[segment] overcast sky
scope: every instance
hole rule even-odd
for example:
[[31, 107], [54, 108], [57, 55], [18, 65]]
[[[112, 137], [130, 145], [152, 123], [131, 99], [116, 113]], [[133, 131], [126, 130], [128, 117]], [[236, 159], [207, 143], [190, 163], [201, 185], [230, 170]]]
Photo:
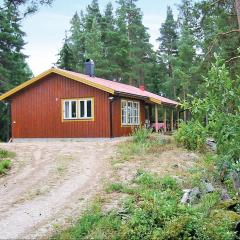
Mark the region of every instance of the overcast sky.
[[[25, 39], [27, 43], [25, 47], [25, 53], [29, 56], [27, 61], [35, 76], [36, 75], [48, 69], [53, 66], [57, 59], [57, 55], [62, 45], [65, 34], [65, 30], [69, 30], [69, 22], [73, 15], [77, 11], [84, 10], [91, 0], [55, 0], [51, 7], [41, 7], [37, 13], [23, 20], [23, 29], [27, 35]], [[156, 49], [158, 45], [155, 39], [159, 37], [159, 29], [166, 16], [166, 9], [169, 4], [171, 6], [176, 14], [177, 4], [179, 4], [181, 0], [139, 0], [138, 5], [142, 10], [144, 16], [143, 19], [144, 25], [149, 28], [149, 32], [151, 36], [151, 42]], [[99, 0], [99, 4], [102, 11], [109, 0]]]

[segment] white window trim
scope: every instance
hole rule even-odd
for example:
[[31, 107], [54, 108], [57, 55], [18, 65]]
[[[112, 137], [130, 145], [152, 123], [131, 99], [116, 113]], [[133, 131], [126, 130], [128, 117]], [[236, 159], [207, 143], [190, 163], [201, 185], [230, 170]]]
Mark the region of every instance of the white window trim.
[[[123, 99], [125, 100], [121, 100], [121, 125], [124, 126], [139, 126], [140, 124], [140, 103], [139, 101], [127, 100]], [[127, 111], [125, 112], [125, 116], [126, 122], [123, 122], [123, 104], [127, 107]], [[130, 112], [130, 116], [129, 118], [128, 109], [128, 105], [130, 105], [132, 106]], [[134, 107], [135, 103], [137, 106], [137, 108], [135, 110]], [[133, 122], [131, 124], [131, 118]], [[137, 120], [137, 122], [134, 121]], [[136, 116], [135, 114], [136, 112]]]
[[[75, 120], [93, 120], [94, 118], [94, 98], [80, 98], [76, 99], [63, 99], [62, 101], [62, 105], [63, 119], [64, 121]], [[71, 117], [71, 110], [72, 102], [76, 102], [76, 117]], [[80, 114], [80, 102], [83, 101], [84, 103], [84, 109], [85, 109], [84, 113], [84, 117], [81, 117]], [[91, 116], [89, 117], [87, 117], [87, 102], [90, 101], [91, 101]], [[70, 117], [68, 118], [66, 118], [65, 111], [65, 103], [68, 102], [69, 102], [69, 113]]]

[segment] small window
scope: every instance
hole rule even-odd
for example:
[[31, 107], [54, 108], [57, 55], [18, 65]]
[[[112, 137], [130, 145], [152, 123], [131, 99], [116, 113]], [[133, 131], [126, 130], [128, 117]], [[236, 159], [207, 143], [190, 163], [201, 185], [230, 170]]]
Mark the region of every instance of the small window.
[[122, 123], [126, 123], [127, 121], [127, 101], [123, 100], [122, 101]]
[[77, 105], [76, 101], [71, 101], [71, 118], [74, 118], [72, 119], [77, 118], [77, 112], [76, 105]]
[[65, 112], [64, 110], [65, 114], [65, 119], [69, 119], [70, 117], [70, 113], [69, 109], [70, 103], [69, 101], [65, 101], [64, 106]]
[[92, 117], [92, 101], [91, 100], [87, 100], [87, 116], [88, 118]]
[[77, 100], [64, 100], [64, 105], [63, 103], [64, 110], [63, 108], [64, 115], [63, 115], [65, 120], [74, 119], [92, 119], [93, 117], [93, 99], [79, 99]]
[[84, 118], [85, 114], [85, 112], [84, 101], [80, 101], [80, 118]]
[[76, 119], [77, 117], [77, 110], [76, 105], [77, 107], [77, 101], [73, 100], [66, 100], [64, 103], [64, 118], [67, 119]]
[[140, 123], [140, 112], [139, 108], [140, 106], [139, 102], [130, 101], [124, 100], [121, 101], [122, 120], [122, 125], [139, 125]]

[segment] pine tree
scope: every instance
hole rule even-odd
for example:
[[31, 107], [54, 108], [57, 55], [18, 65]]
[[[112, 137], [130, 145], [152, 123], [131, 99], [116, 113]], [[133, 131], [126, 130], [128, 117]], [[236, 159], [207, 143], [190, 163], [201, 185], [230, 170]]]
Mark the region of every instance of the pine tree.
[[100, 12], [98, 0], [92, 0], [91, 4], [88, 5], [86, 10], [85, 19], [85, 30], [88, 31], [92, 29], [93, 21], [95, 19], [99, 25], [100, 23], [101, 25], [102, 16]]
[[85, 25], [85, 20], [83, 12], [81, 10], [80, 15], [76, 12], [73, 17], [70, 23], [71, 24], [70, 31], [69, 43], [69, 47], [73, 56], [73, 62], [72, 67], [74, 71], [79, 72], [83, 72], [84, 68], [85, 55], [85, 28], [84, 23]]
[[116, 31], [116, 20], [114, 15], [112, 3], [110, 1], [107, 5], [103, 15], [102, 14], [101, 29], [102, 34], [103, 52], [103, 57], [101, 66], [102, 65], [103, 66], [102, 73], [104, 77], [108, 79], [113, 80], [117, 78], [119, 72], [121, 71], [117, 63], [117, 59], [115, 57], [115, 52], [117, 51], [116, 47], [118, 40], [119, 37]]
[[117, 27], [119, 35], [118, 50], [118, 55], [121, 59], [121, 69], [124, 71], [122, 75], [124, 81], [132, 85], [139, 85], [144, 83], [145, 79], [145, 63], [148, 57], [151, 53], [151, 45], [149, 42], [149, 36], [145, 27], [142, 22], [142, 14], [140, 10], [136, 5], [137, 0], [119, 0], [118, 2], [119, 6], [117, 10]]
[[168, 76], [165, 77], [165, 82], [169, 85], [171, 89], [168, 89], [167, 94], [168, 95], [173, 97], [176, 98], [176, 83], [174, 78], [173, 77], [173, 60], [174, 58], [177, 54], [177, 42], [178, 38], [177, 29], [177, 24], [173, 16], [172, 10], [169, 6], [167, 9], [167, 16], [165, 21], [162, 25], [160, 29], [160, 36], [157, 40], [161, 43], [160, 44], [158, 52], [161, 57], [163, 59], [167, 66], [168, 72]]
[[147, 62], [146, 77], [147, 81], [146, 82], [146, 88], [150, 91], [159, 95], [163, 95], [164, 96], [166, 91], [166, 87], [164, 85], [163, 81], [162, 81], [167, 73], [166, 65], [165, 64], [162, 59], [157, 56], [157, 53], [153, 53], [150, 58], [150, 60], [148, 64]]
[[76, 65], [75, 65], [73, 53], [72, 49], [71, 49], [69, 44], [69, 40], [67, 36], [65, 36], [64, 43], [62, 49], [61, 49], [59, 54], [59, 58], [56, 65], [60, 68], [63, 69], [71, 71], [75, 70]]
[[103, 44], [101, 40], [101, 30], [96, 18], [94, 18], [92, 24], [91, 30], [87, 32], [86, 33], [86, 43], [85, 41], [86, 52], [85, 54], [87, 59], [93, 59], [96, 65], [95, 67], [96, 71], [96, 75], [102, 77], [103, 75], [102, 71], [101, 70], [101, 64], [103, 57]]
[[[32, 74], [29, 69], [26, 63], [26, 56], [22, 53], [25, 43], [23, 39], [25, 35], [21, 28], [20, 24], [21, 20], [17, 7], [12, 3], [8, 1], [4, 1], [3, 7], [0, 7], [0, 94], [18, 85], [32, 76]], [[0, 109], [0, 138], [3, 140], [7, 140], [8, 136], [8, 132], [9, 116], [7, 113], [7, 106], [1, 102]]]
[[181, 34], [180, 38], [178, 42], [178, 55], [175, 60], [174, 72], [174, 76], [178, 82], [179, 93], [178, 96], [182, 96], [184, 100], [185, 100], [188, 93], [190, 93], [190, 87], [194, 84], [193, 79], [194, 72], [196, 71], [195, 61], [196, 61], [195, 43], [194, 38], [191, 34], [190, 30], [186, 23], [182, 26], [181, 33]]

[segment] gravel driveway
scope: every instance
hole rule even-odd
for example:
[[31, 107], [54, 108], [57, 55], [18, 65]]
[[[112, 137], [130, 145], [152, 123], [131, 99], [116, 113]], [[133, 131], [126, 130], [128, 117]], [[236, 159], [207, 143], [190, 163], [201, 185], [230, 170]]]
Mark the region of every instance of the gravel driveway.
[[69, 223], [82, 212], [93, 197], [102, 190], [103, 183], [103, 179], [107, 177], [110, 172], [110, 158], [115, 155], [117, 142], [117, 141], [97, 142], [74, 142], [22, 143], [0, 144], [0, 148], [16, 152], [16, 157], [13, 161], [13, 165], [9, 175], [0, 178], [0, 239], [23, 239], [41, 238], [47, 235], [56, 228]]

